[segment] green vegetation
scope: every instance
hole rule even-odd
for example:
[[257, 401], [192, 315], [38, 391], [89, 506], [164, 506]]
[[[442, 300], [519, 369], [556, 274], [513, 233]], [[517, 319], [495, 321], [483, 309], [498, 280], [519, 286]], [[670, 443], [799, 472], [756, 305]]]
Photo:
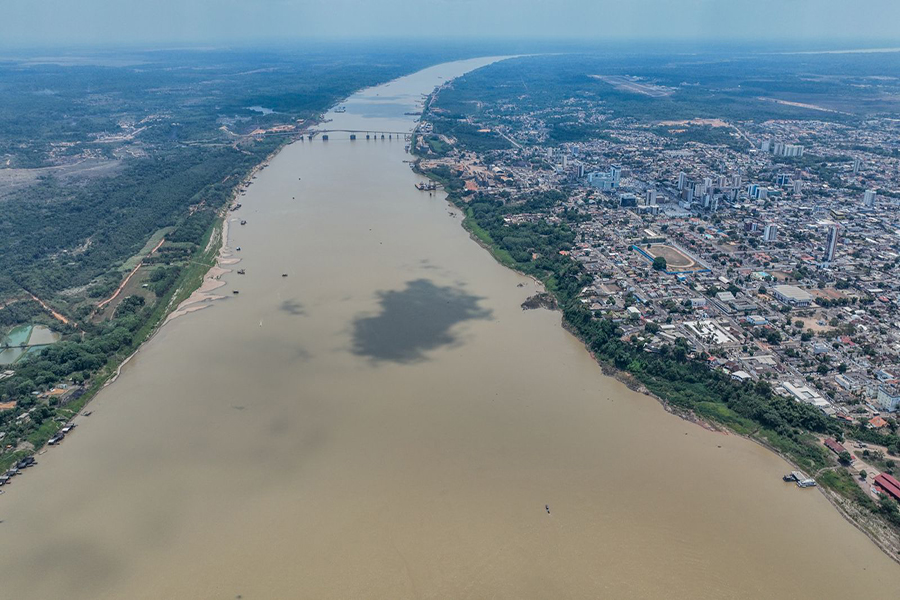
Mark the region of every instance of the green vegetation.
[[110, 280], [99, 291], [102, 295], [119, 284], [120, 274], [116, 266], [142, 249], [150, 235], [161, 228], [174, 226], [191, 206], [213, 208], [199, 211], [167, 238], [172, 242], [201, 233], [209, 227], [214, 211], [230, 197], [234, 185], [277, 146], [278, 140], [268, 139], [244, 148], [178, 148], [161, 153], [155, 158], [129, 161], [119, 177], [96, 179], [76, 188], [48, 177], [16, 194], [4, 204], [4, 218], [0, 224], [0, 258], [1, 288], [14, 292], [17, 287], [49, 299], [65, 289], [91, 284], [108, 274]]
[[446, 143], [437, 135], [426, 135], [424, 139], [431, 152], [438, 156], [442, 156], [448, 153], [451, 147], [451, 146]]
[[[622, 339], [621, 329], [610, 319], [595, 317], [579, 299], [580, 292], [590, 281], [580, 264], [559, 251], [571, 250], [575, 235], [565, 223], [552, 223], [546, 219], [550, 208], [564, 198], [560, 191], [514, 199], [505, 204], [482, 195], [466, 196], [453, 173], [444, 168], [436, 175], [449, 189], [449, 199], [466, 212], [466, 226], [504, 264], [542, 280], [562, 309], [565, 324], [582, 339], [598, 359], [626, 373], [652, 393], [678, 409], [691, 411], [753, 437], [784, 454], [807, 470], [815, 470], [829, 465], [827, 455], [809, 432], [840, 436], [843, 427], [814, 407], [775, 395], [766, 382], [749, 385], [736, 382], [722, 372], [709, 369], [700, 356], [692, 357], [683, 340], [664, 346], [656, 353], [646, 352], [642, 344]], [[514, 217], [532, 216], [526, 221]]]
[[[245, 135], [253, 130], [315, 119], [331, 105], [355, 91], [447, 59], [478, 54], [478, 48], [449, 49], [410, 48], [398, 51], [396, 47], [379, 49], [346, 47], [316, 52], [301, 49], [272, 52], [198, 51], [117, 53], [114, 58], [128, 66], [105, 66], [107, 55], [87, 56], [85, 65], [60, 66], [7, 57], [0, 61], [0, 157], [5, 165], [22, 170], [16, 184], [0, 189], [0, 331], [22, 323], [48, 324], [64, 334], [61, 341], [16, 363], [14, 376], [0, 381], [0, 401], [15, 401], [15, 408], [0, 411], [0, 432], [5, 433], [0, 458], [2, 468], [41, 446], [113, 376], [121, 362], [155, 331], [167, 314], [197, 287], [216, 258], [221, 216], [240, 182], [289, 137]], [[143, 265], [119, 296], [99, 311], [97, 304], [113, 294], [125, 277], [143, 259]], [[32, 292], [71, 323], [63, 326], [31, 297]], [[43, 393], [62, 383], [71, 386], [63, 401]], [[147, 255], [165, 235], [165, 241], [153, 255]], [[248, 107], [267, 107], [265, 115]]]
[[[215, 243], [206, 249], [210, 236], [218, 234], [218, 222], [212, 224], [194, 246], [195, 250], [189, 263], [182, 269], [175, 267], [159, 267], [169, 272], [174, 269], [181, 274], [155, 304], [149, 306], [140, 296], [130, 296], [119, 305], [114, 319], [101, 325], [88, 327], [89, 335], [65, 340], [47, 348], [17, 365], [15, 376], [0, 382], [0, 399], [17, 399], [17, 410], [0, 412], [0, 429], [8, 433], [4, 441], [15, 447], [19, 441], [28, 441], [34, 449], [42, 446], [103, 387], [124, 359], [135, 351], [159, 326], [172, 307], [176, 306], [200, 285], [205, 274], [214, 263], [219, 248]], [[61, 381], [87, 386], [85, 391], [63, 407], [43, 403], [31, 393], [44, 390]], [[27, 449], [0, 454], [0, 469], [4, 469], [33, 451]], [[27, 419], [16, 419], [17, 415], [31, 411]]]
[[510, 143], [496, 132], [481, 132], [480, 128], [462, 119], [454, 119], [434, 116], [432, 120], [434, 133], [453, 138], [470, 150], [481, 151], [504, 149], [511, 147]]
[[725, 127], [720, 127], [689, 125], [675, 128], [661, 127], [656, 127], [651, 130], [658, 135], [675, 140], [680, 144], [691, 142], [701, 143], [711, 145], [720, 145], [729, 147], [735, 150], [745, 150], [749, 147], [749, 143], [735, 133], [733, 129]]
[[876, 503], [868, 496], [864, 492], [845, 469], [831, 469], [820, 472], [817, 476], [817, 482], [821, 485], [843, 496], [851, 499], [857, 502], [862, 506], [870, 510], [876, 510]]
[[[733, 56], [684, 55], [674, 64], [670, 55], [625, 56], [613, 52], [602, 55], [530, 56], [500, 62], [465, 75], [440, 92], [426, 118], [446, 130], [453, 125], [466, 131], [457, 137], [457, 151], [481, 153], [482, 162], [490, 165], [498, 149], [472, 133], [500, 130], [529, 147], [592, 140], [618, 141], [616, 136], [646, 132], [663, 138], [662, 147], [678, 147], [688, 144], [718, 145], [744, 153], [750, 145], [740, 132], [750, 123], [773, 119], [832, 121], [853, 126], [866, 115], [900, 110], [900, 66], [888, 57], [771, 55]], [[574, 241], [569, 224], [586, 217], [562, 206], [563, 192], [549, 192], [533, 195], [469, 193], [449, 167], [440, 167], [430, 174], [444, 182], [450, 200], [466, 212], [465, 226], [502, 264], [541, 279], [562, 309], [564, 325], [581, 339], [599, 362], [616, 368], [626, 381], [653, 394], [681, 414], [692, 413], [757, 440], [788, 458], [802, 469], [821, 478], [821, 484], [900, 527], [900, 511], [894, 503], [875, 504], [849, 473], [850, 454], [835, 457], [818, 441], [824, 436], [855, 439], [885, 446], [890, 454], [900, 455], [900, 437], [893, 422], [884, 430], [867, 429], [866, 424], [849, 424], [826, 415], [816, 407], [774, 394], [768, 382], [740, 383], [718, 369], [710, 369], [707, 354], [693, 351], [683, 339], [664, 344], [658, 337], [650, 347], [641, 338], [659, 331], [657, 323], [645, 323], [643, 330], [626, 337], [619, 323], [624, 314], [593, 312], [582, 302], [581, 291], [593, 282], [578, 262], [566, 256]], [[843, 158], [807, 156], [775, 159], [777, 163], [811, 172], [835, 187], [844, 187], [835, 165], [851, 159]], [[750, 334], [774, 346], [785, 342], [777, 328], [751, 328]], [[541, 158], [514, 151], [503, 155], [523, 168], [532, 165], [550, 168]], [[887, 472], [895, 472], [895, 460], [871, 456], [872, 465]], [[650, 85], [644, 94], [616, 83], [629, 80]], [[817, 368], [822, 373], [846, 370], [847, 365], [832, 366], [823, 361]], [[873, 77], [887, 73], [898, 79], [878, 84], [866, 83]], [[666, 271], [667, 261], [662, 257], [654, 259], [652, 269]], [[817, 301], [824, 305], [851, 303], [855, 300]], [[826, 78], [800, 74], [821, 71], [831, 74]], [[724, 119], [728, 126], [717, 123], [698, 119]], [[683, 309], [671, 302], [667, 310], [675, 312]], [[801, 338], [808, 342], [813, 333], [804, 331]]]
[[[871, 81], [875, 76], [900, 78], [900, 69], [888, 55], [875, 57], [852, 56], [751, 54], [731, 55], [727, 52], [683, 54], [675, 63], [667, 53], [634, 56], [611, 51], [602, 53], [530, 56], [502, 61], [464, 75], [440, 93], [428, 117], [442, 132], [465, 127], [465, 135], [456, 136], [463, 148], [474, 151], [486, 151], [498, 148], [469, 133], [481, 127], [502, 127], [511, 132], [523, 132], [522, 114], [536, 115], [547, 125], [544, 137], [530, 141], [550, 144], [594, 140], [617, 141], [616, 132], [620, 120], [646, 125], [651, 132], [671, 140], [674, 146], [697, 143], [727, 146], [735, 150], [747, 150], [748, 143], [733, 128], [696, 124], [659, 127], [659, 122], [701, 119], [723, 119], [734, 124], [775, 119], [823, 120], [854, 124], [864, 115], [900, 110], [897, 80]], [[637, 77], [640, 82], [660, 86], [661, 94], [648, 95], [622, 89], [596, 76]], [[776, 102], [772, 99], [824, 107], [832, 112]], [[828, 72], [831, 77], [811, 78], [803, 73]], [[803, 157], [797, 166], [804, 166], [814, 159]]]

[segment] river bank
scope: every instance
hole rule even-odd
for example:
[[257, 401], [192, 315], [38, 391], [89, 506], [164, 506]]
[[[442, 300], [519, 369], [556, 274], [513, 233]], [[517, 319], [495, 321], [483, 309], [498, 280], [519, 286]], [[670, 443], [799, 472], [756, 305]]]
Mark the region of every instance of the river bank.
[[[4, 590], [16, 598], [348, 598], [597, 598], [749, 599], [763, 597], [819, 598], [855, 593], [886, 600], [900, 582], [895, 566], [816, 495], [804, 494], [780, 481], [783, 462], [753, 443], [688, 426], [602, 372], [551, 311], [521, 309], [542, 286], [497, 264], [449, 217], [445, 200], [416, 191], [403, 140], [365, 142], [334, 134], [329, 142], [291, 144], [274, 157], [234, 214], [248, 225], [229, 229], [229, 246], [238, 246], [246, 274], [226, 273], [220, 278], [241, 294], [163, 326], [107, 390], [93, 400], [93, 413], [63, 452], [48, 452], [37, 470], [2, 502]], [[479, 65], [467, 63], [438, 67], [356, 96], [335, 122], [335, 129], [383, 128], [395, 132], [412, 125], [407, 115], [424, 90]]]
[[[214, 258], [208, 269], [203, 275], [199, 283], [194, 280], [194, 285], [187, 288], [187, 297], [178, 302], [164, 321], [163, 325], [178, 317], [204, 309], [214, 301], [223, 299], [227, 296], [212, 293], [227, 284], [220, 278], [232, 271], [231, 267], [239, 263], [240, 259], [233, 256], [228, 246], [230, 222], [228, 215], [232, 215], [238, 206], [240, 197], [261, 171], [266, 168], [283, 147], [292, 141], [288, 139], [281, 144], [247, 174], [234, 188], [231, 199], [220, 211], [219, 217], [214, 225], [204, 252], [206, 254], [212, 253]], [[231, 221], [240, 220], [232, 216]]]
[[[94, 374], [84, 392], [66, 405], [59, 416], [66, 419], [53, 429], [46, 428], [28, 442], [30, 447], [5, 454], [0, 460], [0, 471], [8, 469], [22, 459], [48, 450], [48, 442], [65, 423], [81, 423], [85, 419], [83, 411], [101, 390], [105, 389], [118, 379], [123, 370], [151, 339], [173, 318], [203, 308], [207, 304], [202, 304], [215, 298], [208, 292], [219, 286], [218, 278], [228, 271], [220, 266], [228, 261], [228, 257], [222, 254], [227, 228], [227, 216], [235, 205], [241, 191], [278, 153], [289, 140], [284, 141], [246, 174], [233, 188], [230, 199], [221, 210], [205, 236], [206, 242], [198, 253], [192, 257], [169, 291], [158, 301], [150, 317], [134, 334], [131, 351], [121, 359], [107, 363], [100, 372]], [[34, 297], [45, 309], [50, 310], [43, 302]], [[56, 318], [66, 319], [53, 313]], [[161, 241], [154, 250], [163, 245]], [[128, 276], [133, 276], [134, 270]]]
[[[797, 455], [780, 448], [761, 435], [762, 427], [738, 429], [721, 420], [698, 414], [695, 410], [678, 406], [662, 395], [655, 393], [631, 373], [612, 364], [591, 347], [591, 342], [567, 318], [566, 312], [559, 307], [566, 301], [550, 290], [557, 300], [557, 307], [544, 307], [560, 314], [562, 328], [578, 339], [588, 353], [599, 366], [604, 374], [620, 382], [635, 392], [652, 397], [669, 413], [712, 432], [735, 435], [753, 442], [787, 462], [793, 469], [809, 471], [813, 469], [808, 462], [801, 462]], [[817, 489], [842, 517], [862, 533], [887, 556], [896, 563], [900, 565], [900, 534], [881, 519], [867, 511], [852, 500], [821, 485]], [[495, 243], [489, 232], [482, 228], [468, 208], [466, 201], [457, 194], [447, 191], [449, 181], [428, 171], [420, 169], [417, 161], [412, 164], [413, 171], [442, 185], [446, 202], [464, 215], [462, 226], [469, 234], [469, 238], [486, 250], [500, 265], [537, 281], [546, 289], [546, 282], [521, 269], [509, 254]]]

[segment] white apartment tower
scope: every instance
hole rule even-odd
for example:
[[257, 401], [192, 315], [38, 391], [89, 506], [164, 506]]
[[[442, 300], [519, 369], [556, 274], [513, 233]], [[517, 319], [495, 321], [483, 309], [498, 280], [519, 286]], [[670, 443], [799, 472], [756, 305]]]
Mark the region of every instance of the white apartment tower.
[[829, 226], [826, 242], [824, 257], [824, 262], [830, 263], [834, 260], [839, 236], [839, 227], [836, 223]]
[[873, 208], [875, 203], [876, 197], [876, 191], [870, 189], [865, 191], [864, 196], [864, 205], [869, 208]]

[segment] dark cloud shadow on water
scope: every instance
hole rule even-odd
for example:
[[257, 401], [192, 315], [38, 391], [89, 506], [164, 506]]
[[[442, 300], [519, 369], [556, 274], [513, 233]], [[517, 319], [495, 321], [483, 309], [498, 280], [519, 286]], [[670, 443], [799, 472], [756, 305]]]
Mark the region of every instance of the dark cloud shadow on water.
[[285, 300], [281, 305], [279, 309], [291, 315], [298, 316], [302, 316], [306, 314], [305, 309], [301, 303], [295, 300], [288, 299], [290, 300]]
[[370, 359], [374, 362], [387, 361], [399, 363], [410, 363], [426, 360], [425, 352], [444, 346], [452, 346], [460, 341], [451, 331], [452, 326], [465, 321], [476, 319], [491, 319], [492, 311], [478, 306], [481, 298], [467, 293], [461, 287], [437, 286], [429, 279], [417, 279], [407, 283], [404, 289], [378, 292], [381, 312], [376, 316], [361, 315], [353, 321], [353, 353]]

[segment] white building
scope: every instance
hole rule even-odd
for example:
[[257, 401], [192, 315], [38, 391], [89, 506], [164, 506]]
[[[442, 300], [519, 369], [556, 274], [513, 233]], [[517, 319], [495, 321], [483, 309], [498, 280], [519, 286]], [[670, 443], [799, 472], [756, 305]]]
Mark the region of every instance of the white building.
[[839, 228], [837, 224], [829, 225], [824, 256], [824, 262], [830, 263], [834, 260], [839, 236]]
[[814, 405], [822, 409], [827, 407], [831, 404], [814, 390], [808, 386], [786, 382], [782, 384], [782, 388], [787, 391], [789, 395], [798, 401]]
[[864, 197], [864, 205], [869, 208], [874, 207], [876, 196], [875, 190], [865, 190]]
[[588, 174], [588, 183], [593, 186], [605, 191], [614, 190], [617, 188], [620, 180], [621, 169], [616, 166], [612, 166], [608, 172], [593, 172]]
[[881, 385], [878, 387], [877, 398], [878, 403], [886, 412], [896, 412], [900, 407], [900, 389], [894, 386], [885, 385]]
[[806, 307], [812, 305], [813, 297], [808, 292], [798, 287], [791, 285], [779, 285], [773, 287], [772, 291], [775, 298], [785, 304], [792, 306]]

